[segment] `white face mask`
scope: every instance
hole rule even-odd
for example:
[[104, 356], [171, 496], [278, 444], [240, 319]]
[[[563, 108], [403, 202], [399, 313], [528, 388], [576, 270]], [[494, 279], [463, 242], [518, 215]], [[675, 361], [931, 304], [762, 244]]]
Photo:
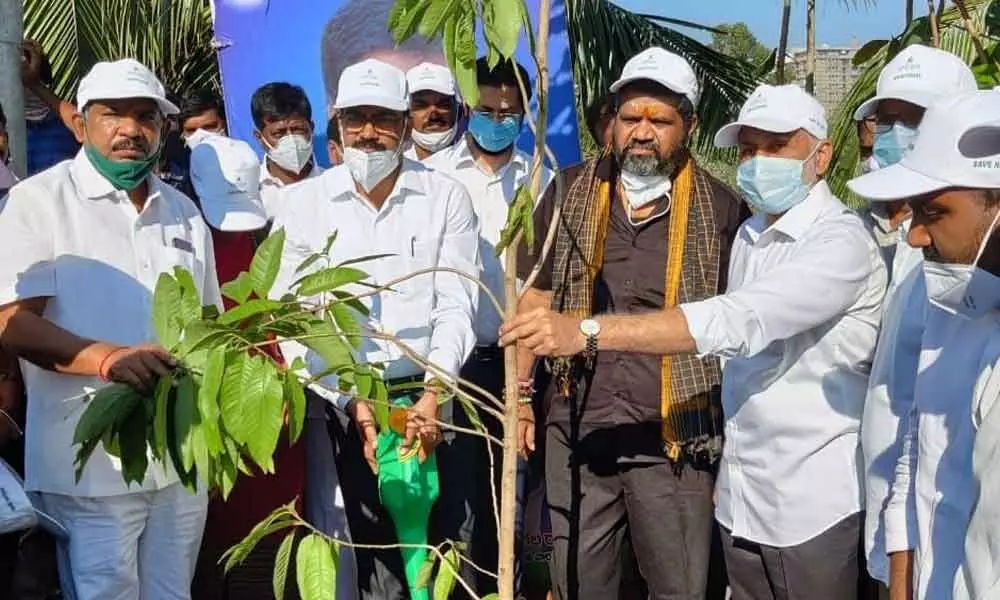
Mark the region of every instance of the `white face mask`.
[[415, 129], [411, 130], [411, 136], [414, 143], [418, 146], [432, 153], [437, 152], [449, 146], [454, 139], [457, 131], [457, 127], [453, 127], [445, 131], [437, 132], [422, 132]]
[[866, 174], [877, 170], [881, 168], [880, 164], [877, 161], [874, 156], [868, 156], [870, 157], [861, 163], [860, 167], [862, 174]]
[[923, 260], [923, 268], [929, 302], [950, 314], [969, 319], [976, 319], [995, 309], [1000, 307], [1000, 277], [976, 266], [983, 253], [1000, 217], [1000, 210], [998, 210], [987, 233], [982, 241], [974, 261], [970, 264], [942, 263]]
[[212, 136], [221, 135], [225, 133], [202, 129], [198, 129], [183, 139], [185, 143], [189, 148], [193, 148], [207, 138]]
[[345, 147], [343, 151], [343, 160], [349, 169], [354, 179], [366, 192], [370, 192], [374, 187], [394, 171], [399, 164], [400, 160], [399, 147], [395, 150], [385, 150], [368, 152], [352, 147]]
[[285, 170], [298, 174], [302, 172], [313, 159], [313, 144], [311, 139], [297, 134], [289, 134], [279, 139], [278, 144], [272, 147], [265, 140], [265, 145], [269, 159]]
[[644, 176], [635, 174], [628, 171], [622, 170], [620, 176], [621, 185], [629, 205], [633, 210], [638, 209], [649, 204], [662, 196], [669, 194], [672, 184], [669, 176], [661, 175]]
[[32, 92], [25, 90], [23, 97], [25, 120], [35, 123], [42, 121], [47, 117], [50, 111], [50, 106]]

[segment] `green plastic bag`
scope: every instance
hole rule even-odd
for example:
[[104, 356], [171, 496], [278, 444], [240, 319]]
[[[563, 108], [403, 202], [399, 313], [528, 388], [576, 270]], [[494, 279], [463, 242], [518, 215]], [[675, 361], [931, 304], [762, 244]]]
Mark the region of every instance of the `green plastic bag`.
[[[400, 544], [428, 545], [428, 532], [429, 514], [440, 492], [436, 458], [433, 454], [421, 465], [418, 456], [419, 445], [415, 445], [405, 456], [401, 456], [400, 446], [404, 439], [404, 432], [388, 427], [378, 434], [376, 457], [379, 468], [378, 478], [381, 503], [393, 519]], [[415, 584], [428, 555], [427, 549], [410, 547], [400, 549], [412, 600], [429, 600], [430, 596], [426, 586], [416, 590]], [[409, 398], [403, 396], [394, 402], [395, 410], [403, 410], [413, 404]]]

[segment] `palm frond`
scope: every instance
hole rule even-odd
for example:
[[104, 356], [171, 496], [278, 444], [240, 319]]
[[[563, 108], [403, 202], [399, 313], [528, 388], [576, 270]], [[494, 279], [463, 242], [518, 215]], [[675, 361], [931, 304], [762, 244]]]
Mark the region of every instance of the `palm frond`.
[[699, 128], [695, 143], [696, 149], [709, 154], [719, 155], [712, 146], [713, 135], [722, 125], [734, 118], [742, 104], [757, 84], [754, 65], [719, 53], [691, 38], [639, 15], [625, 10], [605, 0], [568, 0], [568, 21], [578, 99], [584, 111], [607, 99], [609, 87], [620, 74], [625, 62], [643, 49], [656, 45], [681, 55], [692, 65], [702, 85], [701, 99], [698, 106]]
[[[830, 138], [835, 150], [834, 158], [827, 179], [835, 194], [844, 199], [850, 205], [859, 206], [864, 202], [850, 193], [846, 186], [847, 181], [858, 174], [859, 153], [856, 123], [853, 118], [854, 111], [863, 102], [874, 95], [879, 72], [900, 50], [911, 44], [930, 44], [930, 25], [926, 16], [914, 19], [903, 33], [892, 39], [865, 62], [864, 69], [842, 102], [832, 121]], [[941, 35], [941, 48], [955, 54], [971, 65], [976, 58], [976, 53], [969, 36], [965, 29], [958, 10], [953, 5], [942, 13], [939, 24]], [[967, 5], [978, 30], [991, 33], [990, 27], [997, 18], [997, 8], [1000, 4], [992, 0], [968, 0]], [[991, 49], [998, 44], [988, 37], [984, 41]]]
[[38, 41], [49, 58], [55, 78], [53, 85], [54, 91], [63, 98], [71, 98], [80, 77], [97, 61], [132, 57], [147, 65], [156, 73], [169, 91], [180, 94], [193, 89], [218, 88], [219, 82], [216, 53], [213, 43], [211, 8], [209, 0], [24, 0], [25, 37]]

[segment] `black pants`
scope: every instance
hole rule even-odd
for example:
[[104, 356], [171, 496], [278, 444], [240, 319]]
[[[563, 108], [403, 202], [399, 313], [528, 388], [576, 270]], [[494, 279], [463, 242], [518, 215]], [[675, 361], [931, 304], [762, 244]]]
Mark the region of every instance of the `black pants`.
[[556, 600], [600, 600], [636, 597], [625, 585], [629, 570], [628, 549], [630, 545], [651, 600], [700, 600], [705, 597], [713, 529], [712, 492], [715, 478], [710, 469], [697, 469], [687, 464], [677, 471], [668, 461], [623, 462], [620, 449], [628, 439], [649, 434], [646, 428], [590, 429], [556, 422], [546, 423], [546, 484], [554, 545], [550, 570]]
[[[352, 541], [358, 544], [389, 545], [398, 543], [392, 519], [380, 502], [377, 479], [364, 458], [360, 437], [354, 423], [343, 411], [330, 409], [328, 426], [335, 448], [335, 462], [345, 503], [345, 508]], [[440, 492], [431, 514], [429, 528], [429, 543], [433, 545], [447, 540], [468, 543], [472, 540], [471, 480], [468, 457], [474, 453], [474, 437], [456, 434], [453, 439], [441, 443], [435, 451], [438, 465]], [[365, 600], [401, 600], [409, 597], [402, 557], [398, 549], [375, 549], [355, 548], [360, 599]], [[459, 408], [455, 413], [455, 425], [469, 426]], [[454, 597], [463, 597], [458, 585]], [[461, 574], [468, 582], [467, 566]]]
[[733, 600], [854, 600], [858, 598], [859, 576], [859, 544], [861, 533], [862, 513], [858, 513], [842, 520], [817, 536], [799, 545], [788, 547], [772, 547], [733, 537], [728, 530], [723, 530], [723, 543]]

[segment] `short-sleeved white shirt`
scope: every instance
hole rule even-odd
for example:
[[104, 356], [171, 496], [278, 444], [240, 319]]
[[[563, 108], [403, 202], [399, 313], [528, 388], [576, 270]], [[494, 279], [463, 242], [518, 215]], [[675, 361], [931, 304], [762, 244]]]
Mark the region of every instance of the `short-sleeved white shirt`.
[[[48, 297], [44, 318], [77, 336], [124, 346], [156, 341], [152, 320], [152, 296], [159, 275], [180, 266], [190, 271], [200, 289], [203, 303], [221, 305], [210, 233], [195, 205], [181, 193], [151, 175], [151, 195], [139, 213], [123, 191], [116, 191], [110, 182], [98, 173], [82, 150], [73, 160], [65, 161], [14, 186], [0, 205], [0, 234], [5, 254], [0, 263], [0, 305], [31, 298]], [[98, 378], [58, 374], [21, 361], [27, 392], [26, 489], [77, 496], [99, 497], [158, 489], [178, 481], [174, 473], [151, 464], [142, 486], [125, 487], [119, 462], [97, 446], [78, 483], [74, 480], [73, 432], [85, 405], [82, 395], [103, 385]]]

